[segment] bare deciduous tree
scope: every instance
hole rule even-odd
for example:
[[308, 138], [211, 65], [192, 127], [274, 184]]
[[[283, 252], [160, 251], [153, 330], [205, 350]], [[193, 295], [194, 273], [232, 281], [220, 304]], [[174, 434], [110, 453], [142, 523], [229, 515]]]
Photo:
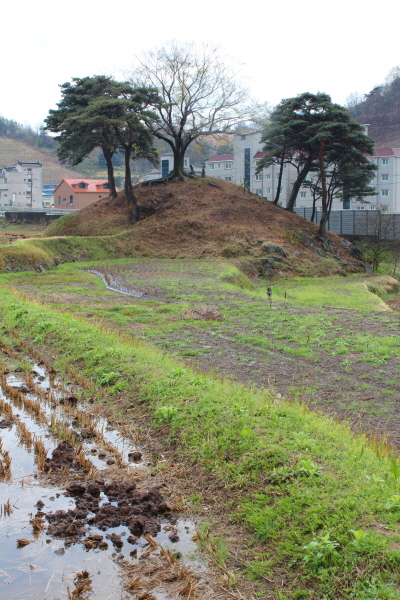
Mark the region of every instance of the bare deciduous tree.
[[363, 239], [360, 245], [368, 262], [372, 264], [373, 271], [377, 271], [381, 262], [391, 258], [393, 251], [397, 246], [397, 240], [399, 232], [395, 217], [395, 215], [386, 213], [381, 211], [365, 211], [358, 216], [363, 219], [362, 229], [363, 231]]
[[198, 48], [193, 43], [180, 44], [174, 41], [165, 46], [146, 53], [136, 59], [130, 78], [133, 85], [149, 86], [158, 90], [163, 102], [153, 105], [153, 109], [158, 115], [160, 121], [147, 123], [152, 134], [167, 143], [171, 148], [174, 155], [174, 169], [168, 178], [185, 179], [188, 175], [184, 170], [184, 155], [189, 145], [199, 137], [231, 131], [243, 118], [244, 104], [247, 98], [247, 91], [236, 80], [236, 73], [221, 60], [219, 48], [204, 45]]

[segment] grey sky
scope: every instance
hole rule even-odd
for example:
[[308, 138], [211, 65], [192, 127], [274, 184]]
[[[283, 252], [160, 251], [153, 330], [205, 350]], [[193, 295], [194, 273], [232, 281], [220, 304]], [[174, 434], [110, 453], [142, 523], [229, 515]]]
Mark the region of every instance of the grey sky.
[[83, 0], [58, 3], [48, 0], [39, 0], [34, 3], [22, 0], [3, 13], [1, 38], [2, 58], [2, 92], [0, 98], [0, 114], [7, 118], [34, 125], [42, 121], [60, 98], [58, 85], [75, 77], [107, 73], [121, 79], [128, 68], [134, 55], [144, 50], [161, 45], [172, 38], [184, 41], [205, 41], [222, 46], [228, 55], [242, 64], [247, 83], [257, 100], [275, 104], [282, 99], [305, 91], [329, 93], [336, 102], [343, 103], [351, 92], [367, 92], [376, 84], [383, 82], [388, 71], [400, 62], [400, 45], [398, 41], [399, 0], [387, 0], [382, 4], [356, 0], [338, 0], [329, 3], [319, 0], [287, 1], [226, 2], [205, 0], [196, 3], [164, 0], [104, 2], [88, 3]]

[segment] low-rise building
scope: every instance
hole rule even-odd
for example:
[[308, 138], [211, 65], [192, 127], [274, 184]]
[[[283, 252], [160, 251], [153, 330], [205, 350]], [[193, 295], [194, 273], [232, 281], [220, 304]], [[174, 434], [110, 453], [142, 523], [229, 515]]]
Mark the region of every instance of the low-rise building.
[[43, 184], [42, 189], [42, 203], [43, 207], [50, 207], [54, 205], [54, 190], [56, 189], [57, 185], [58, 184]]
[[[143, 181], [154, 180], [166, 177], [173, 171], [174, 165], [174, 156], [172, 152], [170, 153], [165, 153], [160, 156], [160, 168], [154, 168], [148, 173], [142, 176], [141, 178]], [[185, 156], [184, 159], [184, 169], [189, 172], [190, 166], [190, 161], [189, 157]], [[194, 167], [194, 171], [196, 175], [201, 175], [202, 168]]]
[[54, 208], [59, 209], [73, 208], [80, 209], [85, 207], [102, 198], [109, 196], [110, 191], [107, 179], [63, 179], [54, 190]]
[[24, 162], [19, 161], [13, 167], [3, 167], [0, 171], [0, 207], [33, 208], [42, 208], [42, 163]]

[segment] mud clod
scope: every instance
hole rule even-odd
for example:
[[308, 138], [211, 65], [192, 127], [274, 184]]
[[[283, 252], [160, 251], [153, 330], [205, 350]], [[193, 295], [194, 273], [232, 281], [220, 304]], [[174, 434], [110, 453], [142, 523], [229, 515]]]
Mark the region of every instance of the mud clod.
[[67, 492], [72, 495], [85, 493], [86, 489], [86, 487], [80, 484], [75, 483], [71, 483], [66, 489]]
[[92, 430], [88, 429], [82, 429], [80, 433], [80, 437], [83, 439], [87, 439], [96, 438], [97, 436], [96, 432]]
[[[44, 514], [49, 524], [47, 531], [48, 535], [70, 538], [73, 543], [85, 537], [88, 525], [93, 526], [102, 531], [121, 526], [127, 527], [131, 534], [127, 539], [128, 543], [136, 543], [138, 536], [150, 534], [154, 536], [162, 529], [157, 517], [165, 512], [166, 505], [158, 488], [153, 488], [145, 492], [138, 492], [134, 483], [115, 481], [106, 483], [100, 480], [93, 483], [84, 484], [72, 483], [66, 488], [66, 494], [75, 499], [75, 507], [67, 511], [61, 510]], [[106, 549], [107, 545], [102, 535], [94, 533], [87, 536], [82, 542], [87, 549], [94, 548]], [[106, 536], [116, 548], [122, 547], [123, 542], [120, 534], [112, 533]]]
[[138, 451], [136, 451], [128, 454], [128, 458], [133, 461], [137, 462], [141, 460], [143, 455], [142, 456], [142, 452]]
[[63, 441], [53, 450], [52, 454], [52, 458], [46, 458], [45, 463], [44, 471], [47, 472], [61, 469], [64, 467], [75, 471], [79, 471], [83, 469], [82, 465], [75, 459], [73, 447], [71, 445], [68, 441]]

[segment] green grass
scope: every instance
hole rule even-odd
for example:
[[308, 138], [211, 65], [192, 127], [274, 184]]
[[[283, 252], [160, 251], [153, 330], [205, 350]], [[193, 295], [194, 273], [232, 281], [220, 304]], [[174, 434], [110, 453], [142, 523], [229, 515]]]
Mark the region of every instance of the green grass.
[[[293, 584], [287, 595], [283, 590], [281, 598], [367, 598], [368, 589], [393, 591], [392, 584], [399, 584], [400, 551], [396, 548], [399, 541], [400, 508], [384, 509], [392, 497], [400, 493], [399, 476], [385, 453], [369, 445], [364, 437], [352, 434], [345, 426], [308, 411], [304, 406], [282, 402], [265, 390], [250, 389], [227, 380], [222, 382], [198, 373], [184, 366], [154, 347], [137, 340], [128, 341], [71, 315], [25, 301], [3, 288], [0, 292], [0, 317], [2, 326], [15, 328], [23, 338], [35, 341], [35, 346], [54, 354], [59, 370], [70, 364], [112, 393], [114, 410], [134, 419], [135, 411], [125, 407], [133, 402], [146, 404], [154, 428], [169, 426], [168, 437], [184, 458], [219, 478], [230, 491], [225, 511], [238, 522], [251, 529], [255, 539], [253, 568], [274, 579], [282, 568], [288, 572]], [[354, 531], [366, 531], [365, 545], [354, 546]], [[67, 269], [63, 266], [60, 277], [67, 277]], [[135, 400], [128, 390], [135, 388]]]

